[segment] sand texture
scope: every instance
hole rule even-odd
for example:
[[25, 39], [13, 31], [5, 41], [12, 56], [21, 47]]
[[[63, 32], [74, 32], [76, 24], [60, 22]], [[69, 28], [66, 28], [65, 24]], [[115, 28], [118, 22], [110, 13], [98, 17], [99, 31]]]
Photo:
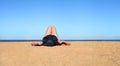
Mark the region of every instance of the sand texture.
[[71, 44], [71, 46], [57, 46], [51, 47], [41, 46], [43, 47], [35, 46], [30, 46], [31, 42], [0, 42], [0, 66], [120, 66], [120, 42], [70, 42]]

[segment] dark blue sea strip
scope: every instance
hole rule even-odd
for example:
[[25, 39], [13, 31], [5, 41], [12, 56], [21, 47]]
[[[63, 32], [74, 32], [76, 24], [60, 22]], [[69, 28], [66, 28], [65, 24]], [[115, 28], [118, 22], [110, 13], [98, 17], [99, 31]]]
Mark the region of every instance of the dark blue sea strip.
[[[0, 40], [0, 42], [38, 42], [43, 40]], [[109, 41], [120, 42], [120, 40], [66, 40], [64, 41], [76, 42], [89, 41]]]

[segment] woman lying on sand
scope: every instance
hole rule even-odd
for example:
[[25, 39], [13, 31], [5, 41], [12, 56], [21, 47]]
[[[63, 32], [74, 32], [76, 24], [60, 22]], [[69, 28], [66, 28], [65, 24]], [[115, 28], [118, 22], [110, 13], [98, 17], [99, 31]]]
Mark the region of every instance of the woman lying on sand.
[[54, 27], [49, 26], [46, 32], [45, 37], [43, 37], [42, 42], [38, 43], [32, 43], [32, 46], [50, 46], [63, 45], [63, 44], [66, 45], [71, 45], [68, 43], [58, 39], [58, 34], [57, 36], [56, 28]]

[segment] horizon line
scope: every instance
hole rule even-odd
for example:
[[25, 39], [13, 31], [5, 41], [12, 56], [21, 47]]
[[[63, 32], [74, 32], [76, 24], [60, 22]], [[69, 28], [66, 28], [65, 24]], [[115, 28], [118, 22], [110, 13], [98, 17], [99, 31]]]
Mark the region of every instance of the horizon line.
[[[120, 39], [118, 40], [104, 39], [106, 40], [101, 39], [103, 40], [98, 39], [100, 40], [96, 39], [98, 40], [94, 39], [95, 40], [91, 39], [87, 40], [89, 39], [85, 40], [87, 39], [82, 40], [84, 39], [78, 40], [67, 40], [69, 39], [63, 41], [120, 41]], [[0, 42], [26, 42], [39, 41], [43, 41], [41, 40], [0, 40]]]

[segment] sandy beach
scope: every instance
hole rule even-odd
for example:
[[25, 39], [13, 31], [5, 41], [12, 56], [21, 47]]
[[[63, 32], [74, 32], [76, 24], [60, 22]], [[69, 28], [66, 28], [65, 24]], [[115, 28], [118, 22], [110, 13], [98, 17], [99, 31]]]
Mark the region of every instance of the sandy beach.
[[31, 46], [31, 43], [33, 42], [0, 42], [0, 66], [120, 66], [120, 42], [70, 42], [71, 44], [71, 46], [56, 46], [52, 47], [40, 46], [42, 47], [36, 46]]

